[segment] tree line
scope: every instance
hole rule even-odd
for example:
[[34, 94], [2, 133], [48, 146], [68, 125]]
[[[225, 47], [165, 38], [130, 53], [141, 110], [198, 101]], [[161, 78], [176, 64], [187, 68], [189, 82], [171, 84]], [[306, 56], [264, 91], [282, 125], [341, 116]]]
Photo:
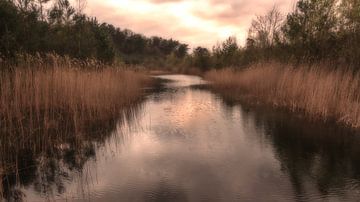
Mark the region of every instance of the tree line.
[[0, 0], [0, 57], [7, 59], [16, 58], [16, 55], [24, 53], [29, 54], [55, 53], [61, 56], [67, 56], [79, 59], [95, 59], [104, 63], [147, 64], [152, 64], [157, 65], [162, 62], [164, 62], [170, 57], [180, 60], [188, 54], [188, 45], [172, 39], [166, 39], [155, 36], [150, 38], [127, 29], [121, 29], [110, 24], [105, 23], [101, 23], [94, 17], [89, 17], [82, 12], [86, 2], [83, 0], [77, 0], [75, 6], [72, 6], [68, 0]]
[[70, 5], [69, 0], [0, 0], [0, 58], [15, 58], [18, 53], [34, 54], [41, 53], [55, 53], [62, 56], [66, 55], [77, 59], [95, 59], [104, 63], [115, 64], [121, 63], [130, 64], [141, 64], [147, 66], [162, 67], [171, 66], [196, 67], [204, 71], [214, 68], [219, 68], [232, 66], [245, 67], [253, 63], [271, 61], [276, 61], [295, 64], [300, 63], [307, 63], [330, 62], [333, 67], [340, 66], [347, 66], [357, 70], [360, 66], [360, 0], [298, 0], [293, 11], [284, 16], [275, 6], [264, 15], [258, 16], [253, 20], [249, 29], [248, 37], [244, 46], [239, 45], [235, 37], [230, 37], [225, 41], [212, 47], [213, 48], [197, 47], [189, 54], [189, 46], [176, 40], [157, 37], [146, 37], [127, 29], [122, 29], [107, 23], [101, 23], [94, 17], [90, 17], [82, 13], [86, 0], [76, 0], [76, 6]]
[[192, 64], [205, 70], [230, 66], [242, 67], [257, 62], [276, 61], [295, 64], [302, 63], [307, 63], [311, 64], [315, 63], [324, 62], [330, 63], [332, 67], [345, 66], [357, 70], [360, 68], [360, 0], [299, 0], [296, 4], [294, 10], [286, 15], [283, 15], [275, 6], [264, 15], [255, 17], [252, 22], [245, 45], [241, 47], [238, 45], [235, 37], [231, 37], [221, 44], [214, 46], [211, 50], [201, 47], [195, 49], [192, 56]]

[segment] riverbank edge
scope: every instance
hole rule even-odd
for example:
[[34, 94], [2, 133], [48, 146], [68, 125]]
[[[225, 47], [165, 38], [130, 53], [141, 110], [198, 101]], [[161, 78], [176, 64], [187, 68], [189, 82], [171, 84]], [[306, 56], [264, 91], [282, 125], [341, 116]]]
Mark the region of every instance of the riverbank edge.
[[[355, 132], [359, 132], [360, 127], [358, 119], [352, 119], [345, 120], [344, 117], [350, 117], [346, 116], [341, 117], [334, 112], [321, 114], [306, 107], [294, 106], [289, 105], [287, 101], [279, 102], [279, 96], [274, 99], [269, 99], [269, 95], [265, 95], [258, 92], [253, 93], [250, 88], [259, 88], [259, 83], [263, 83], [263, 87], [266, 86], [267, 90], [274, 92], [278, 90], [276, 87], [265, 81], [254, 80], [245, 84], [250, 86], [245, 86], [238, 80], [247, 75], [246, 71], [252, 71], [255, 69], [267, 68], [266, 66], [273, 66], [273, 64], [264, 64], [260, 66], [254, 66], [248, 69], [242, 70], [241, 71], [230, 68], [226, 68], [221, 70], [213, 70], [206, 72], [202, 75], [203, 79], [209, 82], [208, 85], [211, 90], [227, 101], [234, 103], [240, 103], [249, 108], [260, 110], [273, 110], [288, 114], [301, 120], [328, 125], [335, 125], [341, 128], [347, 129]], [[340, 83], [346, 80], [351, 84], [351, 80], [356, 83], [352, 85], [357, 85], [359, 80], [359, 75], [357, 74], [350, 78], [345, 78], [350, 74], [345, 71], [341, 72], [339, 71], [323, 70], [327, 72], [327, 77], [331, 77], [334, 74], [346, 79], [337, 81], [335, 76], [334, 83]], [[261, 75], [257, 75], [257, 79], [260, 77], [264, 78], [274, 76], [272, 75], [265, 74]], [[351, 110], [351, 106], [346, 106], [349, 113], [355, 113]], [[308, 68], [298, 71], [303, 71], [302, 74], [306, 73], [306, 71], [312, 71]], [[351, 98], [358, 100], [357, 94], [353, 94]], [[330, 96], [326, 97], [323, 99], [335, 99]], [[350, 104], [360, 106], [360, 102]], [[323, 76], [324, 72], [320, 72], [318, 75]], [[328, 88], [323, 91], [328, 91], [331, 86]], [[344, 106], [338, 103], [337, 102], [338, 106]], [[341, 113], [347, 112], [344, 109]], [[316, 69], [316, 71], [324, 71], [322, 70]], [[325, 110], [328, 105], [324, 105]], [[338, 89], [339, 89], [339, 86], [334, 86]], [[334, 110], [329, 108], [329, 111]], [[352, 93], [346, 92], [350, 95]], [[340, 93], [334, 93], [338, 95]], [[322, 82], [321, 80], [317, 82]], [[320, 88], [319, 90], [324, 90]], [[343, 101], [342, 103], [347, 103]]]

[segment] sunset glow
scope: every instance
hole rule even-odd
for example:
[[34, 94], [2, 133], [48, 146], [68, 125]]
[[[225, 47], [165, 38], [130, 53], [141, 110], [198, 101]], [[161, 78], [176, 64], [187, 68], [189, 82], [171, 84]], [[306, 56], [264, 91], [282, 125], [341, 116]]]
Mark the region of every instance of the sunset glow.
[[92, 16], [97, 16], [99, 21], [113, 24], [122, 28], [127, 28], [139, 33], [149, 36], [157, 35], [167, 38], [173, 38], [189, 44], [192, 47], [199, 45], [210, 47], [218, 42], [223, 40], [230, 36], [236, 36], [241, 44], [245, 41], [251, 21], [255, 16], [263, 14], [273, 6], [275, 5], [284, 13], [288, 12], [294, 4], [294, 0], [277, 0], [273, 1], [267, 0], [263, 1], [257, 0], [227, 0], [223, 1], [217, 0], [101, 0], [88, 0], [87, 4], [86, 13]]

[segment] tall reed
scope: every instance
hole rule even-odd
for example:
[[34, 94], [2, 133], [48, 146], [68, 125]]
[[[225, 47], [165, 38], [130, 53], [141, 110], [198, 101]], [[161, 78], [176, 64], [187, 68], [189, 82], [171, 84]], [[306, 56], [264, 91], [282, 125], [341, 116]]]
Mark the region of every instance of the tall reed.
[[65, 148], [64, 146], [88, 139], [88, 135], [98, 130], [106, 130], [106, 126], [114, 127], [114, 120], [118, 119], [126, 107], [131, 105], [142, 97], [142, 88], [149, 84], [149, 78], [143, 74], [121, 68], [107, 67], [95, 61], [88, 60], [84, 62], [54, 55], [48, 55], [44, 58], [26, 55], [19, 58], [15, 66], [11, 65], [0, 73], [0, 175], [6, 173], [15, 171], [21, 154], [31, 154], [35, 156], [41, 153], [48, 153], [54, 151], [54, 148]]
[[258, 101], [280, 107], [286, 108], [294, 112], [299, 112], [304, 113], [309, 117], [315, 119], [330, 120], [334, 120], [339, 123], [347, 125], [354, 128], [360, 128], [360, 77], [359, 73], [355, 74], [351, 71], [338, 69], [334, 70], [318, 66], [312, 67], [304, 66], [296, 67], [274, 63], [267, 64], [259, 64], [237, 72], [233, 69], [216, 70], [208, 72], [205, 77], [213, 83], [213, 87], [221, 93], [230, 94], [239, 98], [245, 98], [251, 101]]

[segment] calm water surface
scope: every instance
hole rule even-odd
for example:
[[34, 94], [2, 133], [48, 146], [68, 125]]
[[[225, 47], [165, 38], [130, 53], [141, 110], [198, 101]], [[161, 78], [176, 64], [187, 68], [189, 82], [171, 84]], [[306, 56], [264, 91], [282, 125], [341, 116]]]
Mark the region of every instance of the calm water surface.
[[[43, 173], [46, 184], [30, 181], [20, 187], [27, 201], [59, 200], [78, 201], [295, 201], [360, 201], [360, 139], [357, 135], [332, 126], [304, 123], [279, 113], [254, 111], [235, 103], [227, 102], [201, 85], [206, 83], [197, 77], [180, 75], [160, 76], [158, 77], [169, 80], [162, 89], [148, 95], [145, 101], [137, 107], [133, 118], [119, 122], [114, 131], [96, 147], [81, 169], [70, 169], [61, 162], [57, 164], [61, 169], [50, 176]], [[37, 177], [41, 178], [42, 170]]]

